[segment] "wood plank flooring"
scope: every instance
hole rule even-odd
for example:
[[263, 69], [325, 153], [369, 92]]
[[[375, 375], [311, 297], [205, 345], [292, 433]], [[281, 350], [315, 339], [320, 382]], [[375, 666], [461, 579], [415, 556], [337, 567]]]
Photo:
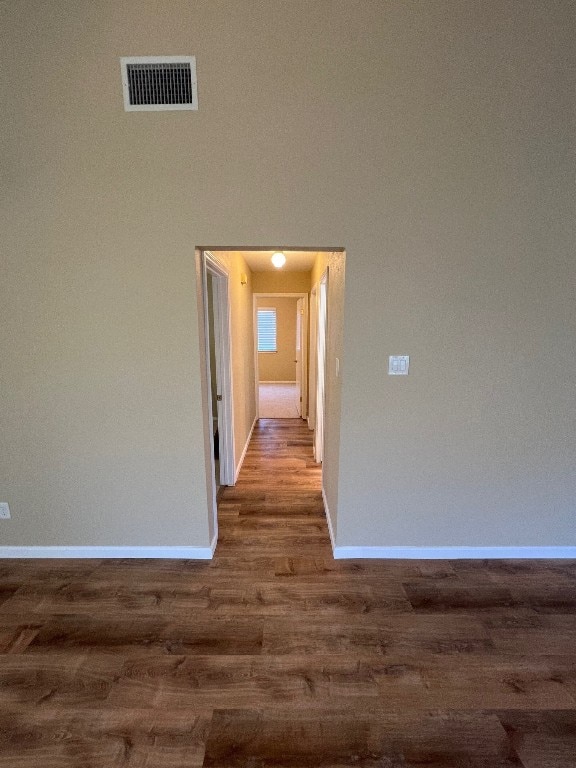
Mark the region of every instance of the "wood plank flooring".
[[311, 434], [302, 421], [261, 419], [252, 439], [237, 486], [223, 490], [219, 508], [220, 538], [214, 561], [0, 561], [0, 768], [347, 768], [576, 768], [576, 561], [333, 561], [320, 494], [320, 470], [312, 459]]

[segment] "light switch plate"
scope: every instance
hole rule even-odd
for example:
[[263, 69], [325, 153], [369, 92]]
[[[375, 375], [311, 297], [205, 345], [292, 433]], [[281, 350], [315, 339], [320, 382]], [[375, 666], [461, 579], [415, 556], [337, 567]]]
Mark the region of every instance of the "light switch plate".
[[0, 519], [9, 519], [11, 518], [10, 511], [8, 503], [0, 503]]
[[403, 355], [401, 356], [389, 356], [389, 366], [388, 375], [408, 375], [409, 369], [409, 355]]

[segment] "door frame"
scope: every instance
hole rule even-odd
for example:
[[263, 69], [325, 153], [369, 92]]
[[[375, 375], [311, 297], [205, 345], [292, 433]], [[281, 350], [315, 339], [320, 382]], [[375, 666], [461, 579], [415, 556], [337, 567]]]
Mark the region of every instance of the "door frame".
[[[316, 285], [316, 338], [315, 343], [316, 367], [316, 391], [314, 395], [316, 399], [314, 433], [314, 456], [316, 463], [324, 463], [324, 455], [326, 416], [327, 347], [329, 329], [328, 295], [329, 285], [329, 267], [325, 268]], [[321, 321], [322, 310], [324, 315]]]
[[308, 351], [309, 347], [308, 338], [309, 293], [305, 292], [291, 292], [287, 293], [277, 292], [264, 292], [260, 293], [253, 293], [253, 313], [255, 392], [256, 418], [259, 418], [259, 379], [258, 346], [257, 307], [258, 299], [267, 298], [303, 298], [303, 316], [301, 332], [302, 344], [303, 346], [301, 352], [302, 357], [301, 390], [302, 401], [301, 406], [301, 417], [306, 421], [308, 410]]
[[307, 421], [308, 427], [312, 432], [315, 428], [316, 420], [316, 392], [317, 370], [317, 336], [318, 314], [318, 303], [317, 299], [318, 287], [318, 282], [311, 289], [310, 293], [309, 316], [309, 354], [308, 387], [309, 392], [308, 403], [308, 412]]
[[227, 267], [214, 256], [211, 251], [201, 250], [202, 297], [204, 322], [205, 366], [204, 373], [208, 395], [208, 415], [210, 454], [210, 475], [212, 482], [214, 513], [216, 519], [216, 492], [213, 423], [214, 414], [212, 406], [211, 385], [210, 346], [208, 307], [208, 274], [212, 276], [213, 292], [214, 324], [216, 367], [216, 376], [221, 402], [221, 406], [216, 414], [218, 422], [220, 466], [220, 485], [234, 485], [235, 481], [234, 431], [233, 422], [233, 389], [231, 355], [231, 333], [229, 287], [229, 273]]
[[297, 404], [299, 418], [306, 420], [307, 416], [307, 381], [308, 377], [305, 373], [304, 366], [304, 360], [307, 350], [307, 331], [305, 324], [304, 299], [299, 297], [296, 301], [296, 346], [295, 350], [296, 364], [296, 380], [297, 390], [299, 394], [299, 401]]

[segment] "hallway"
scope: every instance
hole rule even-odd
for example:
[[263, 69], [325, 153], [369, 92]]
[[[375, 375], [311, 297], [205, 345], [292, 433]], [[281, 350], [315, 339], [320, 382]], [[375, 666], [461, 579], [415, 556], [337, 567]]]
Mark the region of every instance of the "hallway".
[[574, 768], [576, 764], [576, 563], [565, 561], [334, 561], [320, 494], [321, 471], [312, 458], [311, 434], [302, 420], [261, 420], [257, 425], [236, 487], [224, 488], [220, 505], [220, 540], [213, 561], [103, 560], [21, 560], [0, 562], [0, 768], [358, 768]]
[[312, 433], [302, 419], [277, 419], [260, 419], [257, 423], [236, 486], [224, 488], [219, 499], [219, 542], [216, 554], [217, 558], [250, 554], [253, 558], [266, 558], [277, 557], [285, 560], [305, 556], [333, 558], [321, 494], [321, 466], [314, 462], [312, 451]]

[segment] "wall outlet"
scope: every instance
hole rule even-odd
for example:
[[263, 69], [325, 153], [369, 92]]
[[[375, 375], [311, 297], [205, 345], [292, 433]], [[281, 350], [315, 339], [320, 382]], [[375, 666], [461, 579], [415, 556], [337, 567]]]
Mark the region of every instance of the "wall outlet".
[[0, 503], [0, 519], [9, 519], [11, 518], [10, 511], [8, 503]]

